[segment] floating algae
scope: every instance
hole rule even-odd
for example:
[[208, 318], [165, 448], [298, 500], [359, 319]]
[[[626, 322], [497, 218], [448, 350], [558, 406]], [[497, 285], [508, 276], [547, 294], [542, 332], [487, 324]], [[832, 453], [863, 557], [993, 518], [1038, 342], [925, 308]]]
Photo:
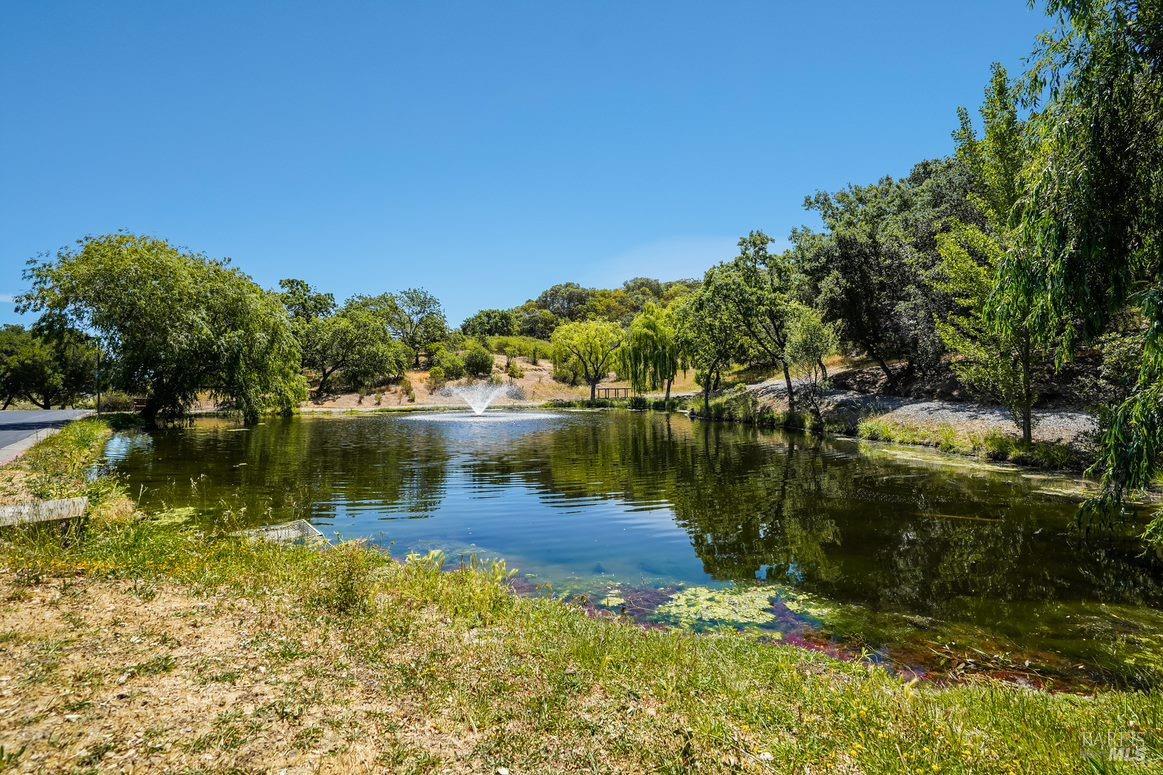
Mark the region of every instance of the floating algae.
[[833, 607], [813, 597], [780, 585], [760, 585], [729, 588], [718, 588], [702, 586], [690, 587], [681, 591], [657, 609], [655, 621], [698, 631], [718, 627], [730, 627], [740, 629], [758, 628], [786, 633], [807, 628], [815, 629], [834, 611]]
[[748, 627], [770, 624], [775, 620], [774, 601], [778, 591], [772, 587], [716, 588], [697, 586], [682, 590], [669, 601], [658, 608], [657, 614], [659, 619], [675, 625], [697, 630], [718, 626]]

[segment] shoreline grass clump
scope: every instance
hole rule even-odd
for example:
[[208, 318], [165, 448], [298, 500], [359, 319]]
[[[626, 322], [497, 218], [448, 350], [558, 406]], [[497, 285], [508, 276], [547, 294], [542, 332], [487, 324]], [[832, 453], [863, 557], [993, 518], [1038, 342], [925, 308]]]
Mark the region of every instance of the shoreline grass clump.
[[941, 451], [969, 456], [979, 456], [995, 462], [1007, 462], [1019, 465], [1051, 469], [1080, 471], [1086, 467], [1087, 462], [1079, 451], [1063, 443], [1037, 441], [1027, 444], [1015, 436], [999, 431], [978, 432], [964, 430], [948, 424], [933, 425], [905, 423], [879, 418], [861, 420], [857, 427], [857, 436], [862, 439], [892, 443], [934, 447]]

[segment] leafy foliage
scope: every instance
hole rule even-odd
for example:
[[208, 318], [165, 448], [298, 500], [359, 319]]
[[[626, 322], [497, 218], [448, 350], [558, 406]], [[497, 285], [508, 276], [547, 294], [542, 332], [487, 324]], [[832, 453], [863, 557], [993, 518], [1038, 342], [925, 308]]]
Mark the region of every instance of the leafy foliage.
[[738, 242], [740, 254], [732, 261], [715, 267], [708, 272], [704, 284], [709, 292], [720, 298], [735, 327], [755, 352], [767, 363], [779, 366], [783, 371], [790, 410], [795, 410], [795, 394], [789, 371], [787, 348], [789, 326], [795, 306], [792, 283], [793, 268], [787, 254], [771, 254], [769, 249], [772, 239], [762, 232], [753, 231]]
[[475, 377], [483, 378], [491, 375], [494, 367], [494, 360], [492, 354], [482, 347], [477, 345], [470, 348], [464, 355], [463, 359], [464, 367], [467, 373]]
[[466, 336], [505, 336], [517, 334], [517, 321], [516, 316], [512, 311], [499, 309], [484, 309], [464, 321], [460, 329]]
[[938, 249], [942, 257], [937, 285], [951, 297], [954, 307], [947, 319], [936, 324], [943, 343], [957, 357], [952, 368], [964, 384], [979, 395], [1006, 406], [1028, 445], [1032, 442], [1033, 408], [1049, 366], [1047, 355], [1034, 339], [1026, 322], [1027, 309], [1015, 303], [992, 309], [989, 301], [1006, 290], [999, 286], [999, 268], [1008, 255], [1018, 255], [1022, 249], [1012, 224], [1022, 191], [1022, 176], [1029, 154], [1025, 131], [1018, 117], [1018, 90], [1010, 83], [1005, 69], [996, 64], [982, 110], [984, 137], [977, 139], [966, 111], [962, 110], [957, 152], [973, 183], [973, 200], [984, 216], [984, 225], [959, 224], [938, 237]]
[[230, 402], [250, 420], [269, 409], [290, 410], [305, 396], [305, 383], [299, 372], [300, 352], [282, 303], [225, 262], [182, 251], [157, 238], [121, 233], [82, 239], [75, 248], [64, 248], [52, 258], [33, 262], [25, 274], [33, 288], [20, 298], [20, 309], [46, 311], [79, 328], [90, 328], [103, 339], [105, 348], [117, 354], [111, 374], [113, 385], [129, 392], [147, 394], [145, 415], [171, 417], [185, 413], [202, 389]]
[[697, 291], [684, 298], [678, 305], [675, 312], [676, 327], [680, 350], [685, 361], [696, 368], [696, 377], [702, 386], [704, 395], [704, 409], [709, 412], [710, 406], [710, 394], [720, 380], [722, 374], [740, 355], [742, 349], [740, 332], [735, 324], [733, 311], [722, 297], [715, 293], [709, 281]]
[[596, 385], [608, 375], [614, 363], [614, 355], [623, 343], [623, 332], [619, 324], [603, 321], [584, 321], [564, 324], [555, 331], [551, 339], [554, 350], [554, 368], [575, 368], [582, 378], [590, 387], [590, 400], [596, 400]]
[[0, 329], [0, 398], [5, 409], [16, 399], [22, 397], [45, 409], [74, 403], [97, 388], [97, 363], [99, 355], [95, 340], [51, 316], [46, 316], [29, 331], [18, 325], [8, 325]]
[[1099, 466], [1103, 470], [1106, 499], [1097, 505], [1106, 508], [1118, 503], [1127, 490], [1149, 485], [1163, 455], [1163, 264], [1159, 259], [1163, 241], [1163, 5], [1125, 0], [1051, 0], [1046, 4], [1058, 26], [1043, 38], [1026, 86], [1032, 102], [1045, 93], [1046, 98], [1033, 122], [1038, 142], [1036, 172], [1020, 217], [1021, 237], [1030, 248], [1029, 256], [1009, 256], [1002, 265], [1004, 293], [997, 294], [995, 308], [1024, 317], [1031, 329], [1056, 347], [1059, 362], [1071, 359], [1079, 343], [1100, 334], [1111, 318], [1128, 306], [1140, 308], [1148, 323], [1137, 383], [1131, 395], [1112, 411]]
[[679, 341], [671, 311], [652, 302], [648, 302], [644, 311], [634, 318], [626, 334], [625, 346], [620, 349], [620, 369], [630, 381], [634, 391], [643, 392], [665, 386], [665, 400], [669, 400], [672, 384], [680, 365]]
[[404, 345], [392, 338], [389, 319], [378, 309], [357, 303], [350, 303], [333, 316], [315, 318], [303, 328], [303, 364], [320, 376], [315, 392], [318, 397], [326, 395], [332, 384], [332, 377], [340, 371], [349, 386], [356, 389], [368, 388], [401, 377], [407, 367], [411, 353]]
[[788, 365], [804, 372], [800, 392], [807, 402], [815, 420], [813, 428], [818, 434], [823, 432], [820, 403], [827, 378], [827, 373], [824, 362], [838, 350], [839, 338], [833, 325], [824, 322], [820, 314], [814, 309], [801, 305], [794, 305], [790, 315], [785, 352]]

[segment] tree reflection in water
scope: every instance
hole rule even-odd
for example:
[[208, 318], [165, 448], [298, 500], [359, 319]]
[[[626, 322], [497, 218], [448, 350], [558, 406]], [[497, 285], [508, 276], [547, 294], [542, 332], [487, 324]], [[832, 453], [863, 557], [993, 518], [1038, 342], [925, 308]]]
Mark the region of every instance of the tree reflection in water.
[[[200, 421], [194, 429], [162, 431], [137, 444], [121, 439], [111, 447], [114, 464], [147, 508], [192, 507], [209, 520], [228, 512], [251, 524], [307, 517], [347, 539], [367, 535], [401, 550], [438, 545], [502, 557], [545, 580], [661, 587], [763, 581], [872, 615], [905, 616], [913, 629], [951, 622], [983, 628], [993, 635], [1075, 654], [1085, 651], [1063, 642], [1145, 638], [1159, 629], [1163, 571], [1156, 555], [1144, 555], [1134, 537], [1138, 525], [1085, 541], [1075, 528], [1076, 500], [1046, 492], [1044, 480], [1008, 470], [837, 440], [695, 422], [681, 416], [652, 413], [574, 413], [510, 424], [428, 423], [387, 416], [311, 418], [272, 421], [245, 431], [223, 421]], [[871, 637], [867, 618], [852, 626]]]

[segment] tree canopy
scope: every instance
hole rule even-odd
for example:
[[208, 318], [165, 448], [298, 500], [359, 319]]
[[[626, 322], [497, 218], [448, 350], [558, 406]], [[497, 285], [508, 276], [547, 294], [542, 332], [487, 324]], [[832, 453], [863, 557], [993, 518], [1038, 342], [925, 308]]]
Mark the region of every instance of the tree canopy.
[[[1056, 348], [1059, 363], [1072, 358], [1078, 344], [1096, 336], [1128, 306], [1139, 310], [1148, 321], [1137, 383], [1130, 397], [1114, 408], [1105, 435], [1101, 461], [1108, 506], [1119, 501], [1127, 490], [1147, 486], [1158, 468], [1163, 450], [1163, 245], [1163, 4], [1130, 0], [1049, 0], [1046, 5], [1058, 25], [1041, 39], [1026, 85], [1030, 102], [1039, 108], [1032, 121], [1037, 140], [1035, 168], [1019, 214], [1020, 237], [1029, 252], [1008, 255], [1001, 266], [1002, 282], [993, 300], [994, 309], [1023, 319], [1045, 341]], [[1154, 529], [1163, 539], [1163, 520]]]
[[372, 308], [355, 303], [346, 305], [334, 315], [316, 318], [306, 325], [303, 332], [303, 364], [320, 376], [315, 395], [321, 397], [327, 394], [335, 374], [341, 372], [348, 386], [357, 389], [367, 388], [402, 376], [412, 356], [411, 351], [392, 337], [389, 322], [384, 315]]
[[615, 364], [614, 357], [617, 350], [622, 346], [624, 337], [622, 327], [615, 323], [606, 321], [582, 321], [563, 324], [552, 335], [555, 367], [569, 363], [576, 366], [581, 376], [590, 387], [590, 400], [596, 400], [596, 385], [608, 375]]
[[230, 402], [250, 420], [266, 409], [291, 410], [305, 395], [304, 380], [299, 372], [300, 352], [283, 305], [228, 263], [181, 250], [160, 239], [124, 233], [84, 238], [75, 247], [62, 249], [55, 256], [33, 262], [25, 274], [33, 286], [20, 300], [20, 309], [56, 314], [78, 328], [95, 332], [116, 356], [112, 370], [112, 383], [125, 391], [146, 394], [145, 414], [150, 418], [176, 416], [185, 412], [203, 390]]
[[464, 321], [461, 326], [461, 331], [468, 336], [508, 336], [518, 333], [517, 318], [515, 313], [509, 310], [497, 309], [483, 309]]
[[625, 342], [620, 351], [621, 370], [630, 381], [633, 389], [639, 392], [665, 387], [664, 400], [669, 401], [672, 384], [680, 365], [679, 341], [671, 310], [664, 308], [653, 302], [648, 302], [643, 312], [636, 316], [626, 332]]

